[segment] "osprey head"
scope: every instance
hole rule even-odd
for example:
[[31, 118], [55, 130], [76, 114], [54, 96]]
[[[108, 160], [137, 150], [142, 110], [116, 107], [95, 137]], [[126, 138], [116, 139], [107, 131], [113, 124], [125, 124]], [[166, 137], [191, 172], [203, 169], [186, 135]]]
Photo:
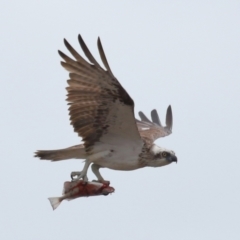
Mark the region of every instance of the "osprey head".
[[174, 151], [166, 149], [167, 148], [162, 148], [156, 145], [153, 145], [150, 150], [154, 157], [153, 158], [149, 163], [149, 166], [155, 167], [159, 167], [170, 164], [170, 163], [175, 162], [177, 163], [177, 158]]

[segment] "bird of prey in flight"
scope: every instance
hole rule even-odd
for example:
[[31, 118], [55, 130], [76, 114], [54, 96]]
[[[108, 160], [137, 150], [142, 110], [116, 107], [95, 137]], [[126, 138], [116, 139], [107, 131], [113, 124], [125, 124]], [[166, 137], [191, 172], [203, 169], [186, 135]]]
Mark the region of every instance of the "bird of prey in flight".
[[134, 102], [133, 100], [114, 75], [111, 70], [105, 55], [100, 39], [98, 38], [97, 44], [100, 56], [105, 69], [100, 66], [91, 53], [80, 35], [79, 34], [78, 40], [88, 62], [64, 39], [64, 43], [66, 47], [72, 55], [72, 59], [59, 50], [59, 54], [64, 61], [60, 63], [69, 73], [69, 77], [67, 91], [67, 100], [70, 106], [69, 109], [70, 120], [75, 132], [82, 138], [83, 144], [57, 150], [39, 150], [34, 154], [41, 159], [55, 161], [70, 159], [85, 159], [85, 164], [81, 172], [72, 172], [71, 177], [75, 179], [82, 179], [87, 182], [87, 172], [90, 165], [99, 182], [105, 182], [99, 171], [100, 168], [107, 168], [115, 170], [133, 170], [145, 167], [160, 167], [178, 161], [174, 151], [155, 145], [154, 141], [159, 138], [164, 137], [172, 133], [172, 113], [171, 106], [167, 107], [166, 120], [166, 126], [162, 125], [156, 110], [151, 110], [151, 117], [152, 121], [147, 118], [143, 112], [139, 112], [140, 120], [135, 119], [134, 112]]

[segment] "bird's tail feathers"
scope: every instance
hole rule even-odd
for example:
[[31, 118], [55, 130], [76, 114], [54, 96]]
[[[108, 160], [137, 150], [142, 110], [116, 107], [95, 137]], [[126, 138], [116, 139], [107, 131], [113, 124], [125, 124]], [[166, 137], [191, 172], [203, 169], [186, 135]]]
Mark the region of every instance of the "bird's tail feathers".
[[84, 159], [86, 158], [86, 154], [85, 149], [83, 144], [81, 144], [79, 145], [73, 146], [68, 148], [55, 150], [39, 150], [35, 152], [35, 157], [39, 157], [40, 159], [45, 160], [57, 161], [69, 159]]

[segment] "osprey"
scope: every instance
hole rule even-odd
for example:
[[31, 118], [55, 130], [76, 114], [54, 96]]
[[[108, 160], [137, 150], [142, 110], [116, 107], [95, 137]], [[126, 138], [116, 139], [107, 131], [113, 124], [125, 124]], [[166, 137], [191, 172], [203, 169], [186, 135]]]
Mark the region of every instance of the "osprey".
[[102, 68], [92, 55], [81, 36], [79, 34], [78, 38], [80, 45], [89, 62], [87, 61], [64, 39], [64, 43], [66, 47], [72, 55], [74, 59], [70, 58], [62, 52], [58, 51], [64, 61], [60, 63], [69, 73], [69, 77], [67, 91], [67, 100], [70, 106], [69, 109], [70, 120], [75, 132], [82, 138], [83, 144], [78, 145], [63, 149], [57, 150], [40, 150], [35, 153], [40, 159], [56, 161], [68, 159], [85, 159], [85, 164], [82, 172], [72, 172], [70, 176], [74, 179], [82, 179], [87, 182], [87, 172], [90, 165], [99, 182], [105, 182], [99, 171], [99, 168], [107, 168], [115, 170], [133, 170], [145, 167], [161, 167], [177, 161], [174, 151], [154, 145], [154, 141], [159, 138], [164, 137], [172, 133], [172, 113], [171, 106], [168, 107], [166, 115], [166, 126], [162, 125], [156, 110], [151, 111], [151, 121], [145, 116], [143, 112], [139, 112], [140, 120], [135, 119], [134, 114], [134, 102], [127, 92], [121, 85], [112, 72], [107, 61], [101, 42], [99, 38], [97, 42], [99, 53], [106, 70]]

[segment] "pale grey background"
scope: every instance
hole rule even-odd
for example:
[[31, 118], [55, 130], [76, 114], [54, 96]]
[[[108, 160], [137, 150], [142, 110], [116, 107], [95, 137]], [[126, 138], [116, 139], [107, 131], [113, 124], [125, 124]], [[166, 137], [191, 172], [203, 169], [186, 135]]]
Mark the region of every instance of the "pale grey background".
[[[43, 240], [88, 239], [110, 240], [135, 239], [195, 240], [208, 239], [213, 240], [240, 239], [240, 162], [239, 153], [240, 91], [239, 72], [240, 1], [79, 1], [10, 1], [2, 0], [0, 4], [0, 50], [1, 62], [0, 79], [1, 83], [0, 96], [1, 169], [0, 174], [1, 194], [0, 207], [0, 239]], [[130, 172], [121, 172], [104, 169], [103, 173], [116, 189], [115, 193], [107, 197], [83, 198], [68, 202], [63, 202], [54, 213], [46, 197], [60, 195], [64, 181], [68, 180], [71, 171], [81, 170], [83, 164], [77, 160], [53, 163], [33, 158], [33, 152], [38, 149], [52, 149], [66, 147], [81, 143], [69, 123], [67, 105], [65, 101], [67, 73], [60, 67], [57, 49], [67, 52], [62, 41], [65, 36], [74, 47], [79, 48], [76, 36], [80, 33], [95, 56], [99, 59], [96, 43], [97, 37], [100, 36], [111, 67], [114, 73], [135, 101], [135, 112], [142, 110], [148, 115], [153, 108], [158, 109], [163, 122], [167, 105], [172, 104], [174, 118], [173, 133], [170, 137], [156, 141], [159, 145], [173, 149], [177, 154], [179, 162], [163, 168], [147, 168]]]

